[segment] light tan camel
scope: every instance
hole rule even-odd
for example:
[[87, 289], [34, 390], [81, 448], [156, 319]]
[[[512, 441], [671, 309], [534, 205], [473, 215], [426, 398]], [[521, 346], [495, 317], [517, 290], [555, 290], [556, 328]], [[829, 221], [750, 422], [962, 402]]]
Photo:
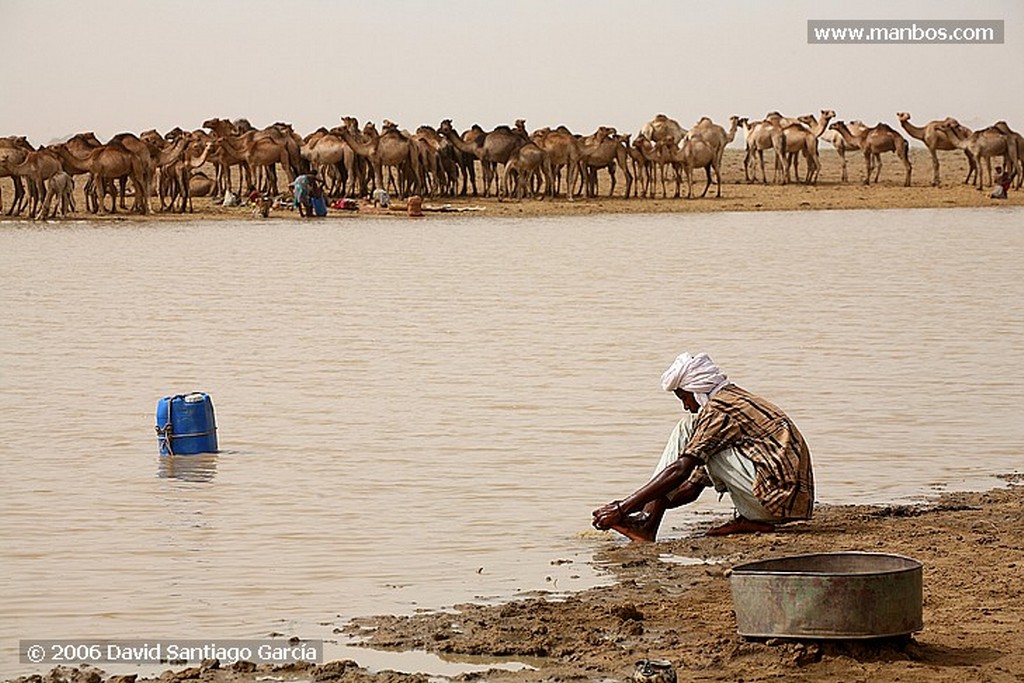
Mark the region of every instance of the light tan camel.
[[787, 182], [789, 178], [790, 166], [794, 169], [795, 180], [799, 181], [798, 155], [802, 154], [807, 162], [807, 171], [804, 184], [816, 184], [821, 166], [817, 147], [818, 139], [827, 127], [828, 123], [835, 117], [835, 112], [831, 110], [822, 110], [820, 119], [816, 123], [813, 128], [809, 128], [800, 123], [791, 124], [783, 127], [783, 149], [787, 156], [785, 170]]
[[754, 163], [755, 157], [760, 164], [762, 183], [768, 183], [764, 165], [763, 152], [770, 149], [775, 153], [775, 160], [773, 176], [773, 183], [778, 181], [783, 163], [783, 150], [784, 142], [781, 127], [771, 120], [767, 119], [752, 122], [745, 118], [740, 118], [739, 123], [744, 135], [746, 149], [744, 161], [745, 178], [747, 182], [757, 182], [757, 175]]
[[[848, 173], [846, 153], [849, 150], [855, 150], [859, 148], [849, 146], [838, 131], [827, 127], [818, 138], [831, 143], [841, 160], [841, 182], [848, 182]], [[854, 120], [847, 123], [849, 129], [855, 137], [868, 128], [860, 121]], [[798, 120], [813, 129], [819, 124], [817, 118], [813, 113], [798, 117]]]
[[662, 188], [662, 198], [667, 197], [667, 167], [671, 165], [675, 171], [677, 182], [682, 169], [672, 159], [678, 147], [669, 140], [664, 140], [659, 143], [654, 143], [644, 137], [639, 137], [632, 142], [633, 149], [648, 163], [648, 183], [650, 187], [650, 197], [653, 198], [657, 195], [655, 186], [660, 176]]
[[352, 193], [356, 192], [355, 179], [356, 154], [340, 135], [323, 128], [306, 137], [300, 150], [301, 157], [309, 163], [311, 167], [319, 169], [321, 176], [331, 181], [331, 188], [328, 195], [348, 195], [349, 177], [353, 180]]
[[47, 183], [47, 188], [43, 205], [38, 217], [43, 219], [61, 217], [66, 217], [75, 211], [75, 207], [73, 194], [74, 188], [74, 181], [72, 177], [62, 170], [53, 175]]
[[715, 123], [708, 117], [702, 117], [690, 130], [686, 135], [700, 135], [704, 141], [711, 145], [715, 152], [718, 161], [714, 167], [716, 174], [721, 165], [725, 147], [734, 140], [738, 127], [738, 117], [730, 116], [730, 130], [726, 131], [723, 127]]
[[[179, 213], [194, 212], [191, 193], [191, 181], [192, 173], [204, 165], [214, 144], [213, 140], [205, 140], [187, 135], [182, 135], [177, 138], [173, 144], [160, 151], [156, 159], [161, 175], [160, 197], [162, 210], [174, 210], [176, 202], [180, 199]], [[164, 205], [164, 193], [169, 197], [169, 207]]]
[[994, 126], [970, 133], [968, 136], [963, 128], [945, 124], [940, 127], [954, 142], [958, 148], [963, 150], [973, 157], [978, 166], [976, 187], [980, 190], [984, 189], [985, 185], [983, 169], [988, 171], [988, 185], [992, 185], [992, 157], [1003, 156], [1006, 167], [1019, 170], [1016, 139]]
[[[910, 121], [911, 115], [906, 112], [898, 112], [897, 117], [902, 127], [911, 137], [922, 141], [928, 149], [932, 159], [933, 173], [932, 186], [940, 186], [940, 166], [937, 151], [953, 151], [958, 149], [956, 145], [947, 132], [947, 128], [958, 123], [955, 119], [948, 117], [943, 120], [934, 120], [929, 122], [923, 127], [914, 126]], [[965, 151], [970, 169], [973, 169], [975, 165], [974, 159]], [[967, 179], [973, 175], [969, 169]], [[965, 183], [969, 181], [965, 179]]]
[[[532, 141], [522, 142], [520, 147], [511, 155], [506, 165], [504, 177], [506, 196], [521, 200], [527, 192], [537, 195], [534, 189], [534, 180], [543, 182], [544, 190], [540, 197], [553, 197], [554, 188], [552, 163], [550, 157], [546, 151]], [[510, 187], [510, 182], [514, 183], [514, 187]]]
[[662, 113], [658, 113], [649, 121], [643, 125], [638, 135], [655, 143], [665, 140], [671, 140], [674, 145], [678, 144], [688, 132], [675, 120]]
[[873, 170], [877, 184], [881, 168], [881, 154], [887, 152], [894, 152], [903, 163], [906, 171], [904, 186], [910, 187], [912, 168], [908, 153], [909, 146], [905, 138], [885, 123], [880, 123], [873, 127], [867, 129], [855, 136], [842, 120], [831, 124], [830, 128], [838, 131], [849, 145], [855, 145], [860, 148], [865, 157], [866, 173], [864, 184], [870, 184]]

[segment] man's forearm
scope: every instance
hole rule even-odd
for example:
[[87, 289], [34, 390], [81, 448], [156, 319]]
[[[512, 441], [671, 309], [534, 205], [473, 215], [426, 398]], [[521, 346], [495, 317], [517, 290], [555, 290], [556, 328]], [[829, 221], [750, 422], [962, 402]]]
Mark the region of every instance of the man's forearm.
[[653, 500], [664, 497], [676, 489], [689, 478], [696, 466], [700, 464], [698, 460], [690, 456], [684, 456], [664, 469], [650, 481], [632, 494], [620, 502], [621, 509], [626, 513], [642, 509], [648, 503]]

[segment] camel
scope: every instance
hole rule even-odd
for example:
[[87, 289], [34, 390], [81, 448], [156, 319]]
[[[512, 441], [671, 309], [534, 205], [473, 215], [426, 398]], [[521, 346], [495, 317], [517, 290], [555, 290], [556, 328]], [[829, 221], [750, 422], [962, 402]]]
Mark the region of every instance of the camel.
[[430, 172], [435, 176], [440, 192], [445, 195], [453, 196], [458, 193], [459, 165], [455, 148], [448, 139], [440, 134], [433, 127], [426, 125], [418, 126], [413, 138], [430, 147], [430, 153], [423, 158], [433, 163]]
[[355, 154], [366, 158], [374, 174], [375, 188], [384, 188], [383, 168], [393, 169], [398, 173], [401, 185], [402, 172], [406, 165], [410, 166], [413, 190], [418, 185], [420, 173], [418, 155], [414, 153], [410, 140], [396, 130], [389, 130], [380, 135], [372, 124], [365, 125], [362, 132], [357, 138], [354, 131], [349, 129], [349, 121], [343, 120], [343, 125], [337, 129], [341, 137], [352, 149]]
[[705, 142], [711, 145], [717, 155], [717, 162], [714, 168], [716, 173], [720, 169], [725, 148], [734, 140], [738, 127], [739, 118], [734, 115], [730, 117], [730, 130], [726, 131], [723, 127], [715, 123], [708, 117], [703, 117], [692, 127], [687, 135], [699, 134]]
[[674, 145], [678, 145], [688, 131], [675, 120], [670, 118], [663, 113], [659, 113], [653, 117], [650, 121], [643, 125], [638, 135], [654, 143], [658, 143], [664, 140], [671, 140]]
[[355, 171], [356, 161], [356, 154], [340, 135], [325, 129], [321, 129], [307, 137], [300, 150], [301, 155], [313, 168], [317, 168], [325, 179], [330, 178], [332, 185], [329, 195], [347, 195], [349, 177], [353, 179], [353, 193], [356, 177]]
[[[827, 127], [818, 138], [831, 143], [841, 160], [841, 182], [848, 182], [848, 173], [846, 151], [859, 148], [849, 146], [838, 131]], [[860, 120], [854, 120], [846, 124], [855, 137], [867, 128]], [[813, 129], [819, 124], [817, 118], [812, 114], [801, 116], [797, 120]]]
[[12, 173], [27, 179], [30, 192], [30, 205], [29, 214], [30, 218], [35, 219], [43, 217], [41, 209], [48, 193], [47, 184], [49, 180], [57, 174], [63, 171], [63, 166], [60, 159], [52, 149], [43, 147], [38, 150], [29, 152], [21, 163], [9, 165]]
[[632, 146], [637, 155], [646, 162], [648, 177], [647, 181], [651, 199], [656, 196], [655, 185], [660, 175], [662, 188], [662, 198], [667, 197], [666, 180], [666, 167], [671, 164], [676, 172], [676, 178], [679, 179], [680, 167], [672, 158], [678, 148], [669, 138], [657, 144], [652, 142], [648, 138], [640, 136], [632, 142]]
[[[1020, 189], [1024, 180], [1024, 150], [1024, 136], [1009, 128], [1008, 124], [1004, 121], [1000, 121], [992, 125], [992, 127], [1008, 136], [1015, 142], [1017, 159], [1015, 182], [1015, 186]], [[1004, 158], [1004, 164], [1009, 160]]]
[[[948, 117], [943, 120], [934, 120], [929, 122], [923, 127], [914, 126], [910, 121], [911, 115], [906, 112], [898, 112], [897, 117], [902, 127], [911, 137], [922, 141], [928, 149], [932, 159], [933, 173], [932, 186], [940, 186], [940, 169], [937, 151], [952, 151], [958, 149], [956, 145], [947, 132], [948, 127], [959, 123], [954, 119]], [[974, 169], [975, 163], [970, 154], [965, 150], [970, 169]], [[971, 170], [964, 182], [966, 183], [971, 176]]]
[[[63, 171], [59, 171], [51, 177], [47, 183], [47, 188], [43, 205], [38, 217], [43, 219], [60, 216], [65, 217], [76, 210], [73, 197], [74, 181], [70, 175]], [[51, 211], [51, 202], [54, 203]]]
[[499, 166], [504, 166], [510, 157], [520, 146], [522, 137], [507, 126], [499, 126], [489, 132], [480, 131], [473, 142], [467, 142], [455, 132], [450, 119], [444, 119], [438, 128], [438, 132], [448, 138], [456, 149], [472, 154], [480, 161], [484, 176], [484, 196], [489, 196], [491, 181], [496, 181], [496, 193], [500, 193], [501, 184], [497, 177]]
[[582, 177], [586, 185], [586, 193], [589, 198], [597, 195], [597, 171], [602, 168], [607, 169], [610, 179], [609, 197], [613, 196], [616, 184], [616, 167], [621, 165], [626, 179], [626, 197], [629, 194], [633, 180], [623, 140], [612, 127], [600, 126], [594, 134], [580, 140], [580, 163], [583, 170]]
[[551, 161], [554, 180], [553, 196], [557, 196], [560, 188], [562, 168], [566, 169], [566, 196], [571, 202], [574, 198], [572, 190], [575, 186], [577, 173], [582, 155], [577, 138], [566, 130], [552, 130], [548, 128], [536, 130], [532, 136], [532, 141], [547, 153]]
[[849, 129], [842, 120], [831, 124], [830, 128], [836, 130], [841, 134], [848, 145], [855, 145], [861, 149], [865, 158], [866, 170], [865, 185], [870, 184], [873, 170], [877, 184], [881, 168], [881, 154], [887, 152], [894, 152], [903, 163], [906, 170], [904, 186], [910, 187], [912, 167], [908, 154], [909, 146], [907, 140], [885, 123], [879, 123], [874, 127], [866, 129], [856, 136]]
[[[14, 198], [6, 215], [19, 214], [25, 201], [25, 189], [21, 177], [12, 171], [12, 167], [24, 162], [28, 153], [35, 151], [25, 138], [13, 137], [0, 138], [0, 177], [11, 177], [14, 188]], [[0, 210], [2, 210], [2, 198], [0, 198]]]
[[189, 180], [189, 191], [190, 197], [205, 197], [209, 196], [213, 193], [215, 184], [213, 179], [209, 178], [207, 174], [201, 171], [194, 171]]
[[[192, 172], [205, 164], [214, 143], [210, 141], [193, 140], [189, 135], [182, 135], [170, 146], [160, 151], [156, 160], [161, 172], [160, 200], [162, 209], [174, 209], [175, 203], [180, 196], [181, 202], [179, 213], [193, 210], [191, 195], [191, 182]], [[164, 193], [166, 189], [170, 202], [167, 208], [164, 204]]]
[[799, 181], [799, 174], [797, 161], [798, 155], [802, 153], [807, 161], [807, 172], [804, 184], [815, 184], [821, 167], [817, 146], [818, 139], [827, 128], [828, 124], [835, 116], [835, 112], [831, 110], [822, 110], [820, 120], [816, 122], [813, 128], [809, 128], [800, 123], [794, 123], [783, 127], [783, 149], [787, 156], [787, 162], [785, 166], [785, 176], [788, 183], [790, 166], [794, 166], [795, 178]]
[[944, 123], [941, 127], [958, 148], [963, 150], [974, 159], [978, 169], [976, 175], [977, 187], [980, 191], [985, 187], [982, 161], [986, 162], [984, 167], [988, 172], [988, 184], [992, 185], [992, 158], [996, 156], [1003, 156], [1005, 165], [1020, 174], [1020, 163], [1016, 141], [1012, 136], [993, 126], [968, 134], [965, 128]]
[[767, 178], [765, 170], [763, 154], [765, 150], [772, 149], [775, 154], [775, 162], [772, 182], [777, 182], [783, 161], [783, 149], [784, 141], [781, 127], [770, 120], [750, 121], [745, 118], [741, 118], [738, 123], [743, 130], [746, 146], [744, 165], [745, 178], [747, 182], [757, 182], [756, 169], [753, 165], [754, 157], [758, 159], [761, 171], [762, 182], [767, 184]]
[[[692, 200], [693, 196], [692, 187], [693, 183], [692, 176], [693, 170], [697, 168], [705, 168], [707, 179], [706, 185], [700, 196], [705, 197], [711, 183], [713, 170], [717, 179], [717, 197], [721, 197], [721, 181], [718, 166], [718, 152], [713, 141], [706, 140], [699, 133], [687, 135], [684, 139], [681, 148], [677, 148], [668, 141], [661, 143], [665, 151], [665, 158], [680, 165], [684, 171], [686, 176], [688, 189], [687, 198]], [[680, 197], [680, 178], [677, 173], [676, 180], [676, 190], [675, 197]]]
[[533, 191], [533, 182], [539, 175], [544, 184], [544, 195], [553, 197], [554, 186], [552, 161], [547, 152], [535, 143], [531, 141], [524, 141], [521, 145], [510, 157], [506, 165], [504, 179], [506, 196], [512, 197], [512, 190], [509, 186], [511, 177], [515, 179], [515, 198], [520, 201], [525, 193]]
[[254, 133], [250, 132], [239, 136], [220, 136], [217, 141], [218, 151], [214, 159], [238, 159], [242, 162], [247, 186], [255, 186], [257, 177], [260, 170], [265, 172], [267, 183], [262, 189], [274, 195], [278, 194], [276, 165], [280, 164], [286, 173], [289, 183], [294, 181], [295, 175], [291, 157], [286, 145], [267, 137], [257, 138]]
[[653, 163], [647, 159], [637, 143], [650, 142], [640, 138], [631, 141], [630, 135], [626, 135], [624, 141], [627, 154], [634, 175], [633, 197], [647, 197], [652, 190], [652, 179]]
[[[66, 144], [57, 145], [53, 148], [64, 164], [68, 173], [89, 172], [93, 178], [93, 189], [95, 204], [93, 209], [95, 213], [101, 206], [106, 212], [105, 199], [108, 188], [112, 189], [113, 181], [124, 176], [130, 177], [138, 195], [140, 188], [145, 187], [143, 167], [139, 157], [120, 144], [112, 142], [95, 149], [82, 158], [72, 153]], [[116, 213], [117, 201], [116, 192], [111, 192], [113, 199], [110, 213]]]

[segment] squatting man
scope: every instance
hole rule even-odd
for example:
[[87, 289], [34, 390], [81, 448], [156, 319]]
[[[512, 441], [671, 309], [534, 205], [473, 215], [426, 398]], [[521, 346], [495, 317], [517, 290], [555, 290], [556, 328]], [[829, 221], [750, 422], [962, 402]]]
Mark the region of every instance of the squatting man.
[[720, 493], [728, 492], [737, 512], [734, 519], [705, 533], [712, 536], [771, 531], [780, 523], [811, 518], [814, 499], [813, 473], [808, 445], [792, 420], [776, 405], [733, 384], [706, 353], [680, 354], [662, 376], [662, 388], [679, 398], [686, 412], [674, 429], [652, 479], [626, 498], [611, 502], [593, 511], [593, 527], [603, 530], [612, 529], [635, 541], [654, 541], [666, 510], [694, 502], [709, 485]]

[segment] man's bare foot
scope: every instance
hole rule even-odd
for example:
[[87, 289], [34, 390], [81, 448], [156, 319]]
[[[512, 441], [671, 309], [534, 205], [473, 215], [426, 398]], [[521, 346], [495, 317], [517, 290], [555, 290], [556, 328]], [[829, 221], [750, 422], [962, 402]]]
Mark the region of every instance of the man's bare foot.
[[650, 531], [641, 527], [637, 527], [629, 525], [629, 520], [624, 520], [619, 524], [615, 524], [609, 527], [611, 529], [625, 536], [635, 542], [654, 542], [654, 537]]
[[762, 522], [749, 520], [743, 517], [739, 517], [731, 521], [711, 529], [704, 533], [707, 536], [723, 536], [742, 533], [756, 533], [769, 532], [775, 530], [775, 525], [767, 522]]

